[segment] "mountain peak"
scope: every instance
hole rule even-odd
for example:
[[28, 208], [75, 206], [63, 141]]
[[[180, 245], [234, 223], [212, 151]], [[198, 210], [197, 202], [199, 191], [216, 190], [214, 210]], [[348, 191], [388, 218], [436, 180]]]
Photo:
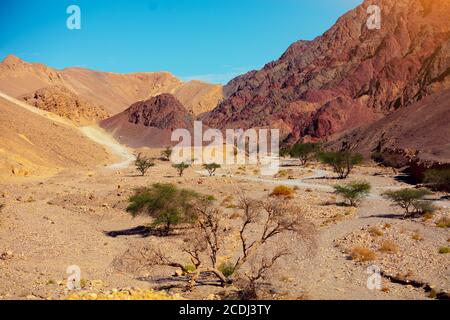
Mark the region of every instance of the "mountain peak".
[[9, 65], [20, 64], [25, 62], [16, 56], [11, 54], [10, 54], [1, 62]]

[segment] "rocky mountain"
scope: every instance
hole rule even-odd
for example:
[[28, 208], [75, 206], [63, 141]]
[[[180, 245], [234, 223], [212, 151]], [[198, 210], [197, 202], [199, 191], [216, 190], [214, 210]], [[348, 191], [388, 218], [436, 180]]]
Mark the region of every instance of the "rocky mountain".
[[[215, 128], [258, 127], [280, 128], [286, 143], [292, 143], [302, 140], [327, 139], [330, 135], [376, 121], [395, 111], [406, 107], [430, 95], [450, 88], [450, 0], [369, 0], [341, 17], [331, 29], [312, 41], [299, 41], [290, 46], [280, 59], [270, 63], [260, 70], [250, 72], [234, 79], [224, 87], [225, 99], [204, 119], [208, 125]], [[369, 5], [378, 5], [381, 9], [381, 29], [369, 30], [366, 24], [369, 16], [367, 10]]]
[[0, 65], [0, 90], [11, 96], [18, 97], [36, 92], [41, 89], [56, 85], [68, 89], [80, 98], [94, 105], [102, 107], [110, 114], [115, 114], [119, 113], [135, 102], [147, 99], [162, 93], [172, 93], [180, 100], [193, 115], [197, 115], [213, 109], [223, 97], [221, 85], [209, 84], [198, 81], [183, 82], [167, 72], [121, 74], [101, 72], [80, 68], [69, 68], [62, 70], [57, 70], [38, 63], [28, 63], [10, 54]]
[[159, 147], [171, 145], [171, 132], [180, 128], [192, 129], [194, 119], [189, 112], [176, 97], [170, 94], [162, 94], [148, 100], [137, 102], [121, 113], [110, 118], [100, 122], [100, 126], [112, 134], [116, 139], [122, 143], [132, 147]]
[[79, 97], [67, 88], [57, 85], [41, 88], [34, 93], [25, 95], [20, 98], [28, 104], [43, 110], [54, 113], [62, 117], [67, 118], [79, 124], [86, 124], [96, 122], [105, 119], [110, 115], [101, 107], [96, 106]]
[[342, 134], [329, 143], [328, 147], [338, 150], [344, 149], [356, 151], [382, 162], [387, 165], [397, 167], [410, 167], [418, 177], [424, 168], [447, 165], [450, 161], [450, 88], [443, 92], [434, 94], [395, 112], [380, 120]]

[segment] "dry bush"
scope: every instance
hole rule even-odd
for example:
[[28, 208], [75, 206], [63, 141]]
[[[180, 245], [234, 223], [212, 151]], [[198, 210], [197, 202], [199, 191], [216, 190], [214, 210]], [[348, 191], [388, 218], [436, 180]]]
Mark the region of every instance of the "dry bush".
[[287, 199], [291, 199], [294, 197], [295, 191], [293, 188], [287, 186], [281, 185], [276, 187], [275, 187], [270, 195], [270, 196], [275, 197], [282, 197]]
[[384, 241], [383, 241], [379, 249], [380, 252], [389, 253], [395, 253], [398, 251], [398, 247], [395, 242], [394, 242], [390, 240], [386, 240]]
[[364, 247], [356, 246], [358, 247], [355, 247], [351, 250], [350, 255], [353, 260], [356, 260], [361, 262], [372, 261], [376, 259], [376, 254], [371, 249]]
[[423, 237], [418, 230], [412, 235], [412, 239], [418, 241], [423, 241], [424, 239]]
[[293, 206], [281, 200], [257, 201], [242, 194], [239, 200], [240, 217], [241, 222], [237, 230], [239, 237], [240, 249], [233, 256], [237, 257], [234, 261], [228, 260], [226, 264], [218, 264], [219, 254], [226, 249], [225, 234], [226, 230], [223, 226], [224, 213], [209, 201], [199, 200], [195, 206], [197, 220], [193, 228], [185, 234], [184, 244], [181, 248], [186, 257], [189, 257], [189, 264], [195, 268], [187, 268], [187, 262], [169, 257], [168, 253], [160, 248], [151, 248], [137, 257], [144, 260], [146, 265], [163, 265], [176, 268], [189, 278], [187, 288], [190, 289], [199, 284], [199, 278], [211, 277], [222, 286], [233, 283], [238, 285], [242, 292], [242, 296], [251, 299], [258, 289], [260, 280], [277, 264], [280, 259], [291, 252], [284, 246], [278, 243], [273, 250], [268, 250], [267, 244], [272, 241], [276, 241], [281, 234], [290, 234], [306, 244], [311, 250], [315, 242], [315, 231], [313, 225], [304, 219], [299, 208]]
[[371, 236], [376, 237], [383, 236], [384, 234], [381, 230], [374, 226], [373, 226], [371, 227], [370, 227], [368, 231]]
[[450, 226], [450, 217], [446, 216], [445, 216], [441, 218], [437, 221], [436, 220], [436, 225], [440, 228], [449, 228]]

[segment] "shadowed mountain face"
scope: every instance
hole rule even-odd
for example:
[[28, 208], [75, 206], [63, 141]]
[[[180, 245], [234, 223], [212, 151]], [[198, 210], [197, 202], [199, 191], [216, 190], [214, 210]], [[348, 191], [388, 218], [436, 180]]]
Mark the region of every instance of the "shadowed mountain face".
[[[311, 41], [300, 41], [293, 44], [279, 60], [269, 63], [261, 70], [251, 72], [236, 78], [224, 87], [226, 99], [204, 119], [213, 128], [242, 127], [272, 127], [281, 129], [286, 143], [293, 143], [303, 139], [325, 139], [333, 134], [376, 121], [429, 95], [450, 87], [450, 0], [374, 0], [365, 2], [360, 6], [341, 17], [333, 27], [323, 35]], [[382, 14], [381, 30], [369, 30], [366, 25], [369, 16], [367, 9], [369, 5], [380, 5]]]
[[368, 156], [374, 155], [386, 164], [397, 167], [410, 166], [418, 168], [423, 168], [442, 165], [450, 162], [450, 88], [443, 92], [429, 96], [420, 101], [395, 112], [384, 118], [371, 124], [353, 130], [340, 136], [328, 145], [334, 149], [346, 149], [358, 151]]
[[163, 93], [173, 93], [193, 115], [197, 115], [209, 111], [214, 108], [222, 97], [222, 86], [195, 81], [183, 82], [167, 72], [120, 74], [96, 71], [79, 68], [69, 68], [62, 70], [57, 70], [38, 63], [27, 63], [14, 56], [8, 56], [0, 65], [0, 91], [15, 97], [31, 94], [38, 90], [56, 85], [65, 88], [84, 100], [92, 104], [104, 108], [109, 114], [116, 114], [124, 110], [134, 102], [144, 100]]
[[117, 140], [132, 147], [159, 147], [173, 144], [170, 140], [172, 131], [181, 128], [192, 129], [194, 119], [184, 107], [179, 100], [170, 94], [162, 94], [148, 100], [137, 102], [123, 112], [101, 122], [100, 126], [114, 135]]

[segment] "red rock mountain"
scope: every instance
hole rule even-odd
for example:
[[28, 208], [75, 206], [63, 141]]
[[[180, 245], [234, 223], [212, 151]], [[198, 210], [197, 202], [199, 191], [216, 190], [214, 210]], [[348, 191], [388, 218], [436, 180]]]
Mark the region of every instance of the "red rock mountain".
[[171, 134], [173, 130], [181, 128], [192, 129], [194, 119], [184, 107], [179, 100], [170, 94], [162, 94], [148, 100], [137, 102], [123, 112], [101, 122], [100, 126], [109, 132], [113, 134], [118, 141], [132, 147], [159, 147], [171, 145]]
[[166, 72], [120, 74], [107, 72], [101, 72], [80, 68], [69, 68], [62, 70], [57, 70], [38, 63], [28, 63], [10, 54], [0, 65], [0, 91], [16, 98], [28, 94], [32, 94], [41, 89], [56, 85], [68, 89], [80, 98], [96, 106], [102, 107], [110, 114], [116, 114], [123, 111], [133, 103], [153, 97], [162, 93], [170, 93], [177, 97], [193, 115], [197, 115], [209, 111], [214, 108], [223, 97], [221, 85], [209, 84], [197, 81], [182, 82], [174, 76]]
[[[204, 119], [208, 125], [216, 128], [239, 127], [275, 127], [281, 129], [286, 142], [292, 143], [302, 139], [325, 139], [332, 134], [374, 122], [397, 110], [412, 104], [431, 94], [450, 88], [450, 0], [369, 0], [341, 17], [333, 27], [321, 36], [311, 41], [297, 41], [276, 61], [270, 63], [260, 70], [251, 72], [236, 78], [224, 87], [226, 99]], [[369, 5], [378, 5], [382, 10], [381, 30], [369, 30], [366, 23], [369, 16], [367, 9]]]

